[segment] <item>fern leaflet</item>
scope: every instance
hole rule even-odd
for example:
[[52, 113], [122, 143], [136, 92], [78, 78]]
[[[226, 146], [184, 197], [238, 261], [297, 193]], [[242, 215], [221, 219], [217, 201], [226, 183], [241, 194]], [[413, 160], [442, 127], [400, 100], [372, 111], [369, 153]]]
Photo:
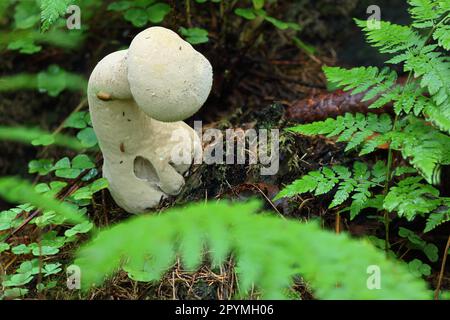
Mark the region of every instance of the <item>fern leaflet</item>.
[[[296, 221], [284, 220], [264, 213], [254, 214], [259, 207], [258, 203], [232, 204], [221, 202], [191, 205], [183, 209], [170, 209], [162, 215], [151, 216], [143, 215], [99, 232], [96, 238], [83, 247], [78, 253], [75, 263], [81, 268], [83, 276], [81, 280], [84, 289], [104, 281], [106, 277], [117, 272], [121, 265], [127, 270], [145, 277], [145, 281], [156, 280], [173, 265], [178, 254], [189, 269], [194, 269], [203, 259], [204, 248], [208, 248], [209, 255], [216, 264], [222, 264], [229, 253], [233, 253], [236, 260], [240, 290], [244, 293], [254, 284], [262, 290], [264, 298], [284, 298], [285, 289], [291, 284], [295, 275], [303, 275], [315, 289], [315, 294], [322, 299], [350, 298], [367, 299], [423, 299], [429, 296], [424, 283], [408, 272], [406, 266], [386, 259], [383, 253], [371, 246], [368, 242], [351, 240], [345, 235], [337, 235], [322, 230], [314, 223], [303, 224]], [[379, 290], [368, 290], [366, 267], [376, 263], [383, 271], [383, 287]]]

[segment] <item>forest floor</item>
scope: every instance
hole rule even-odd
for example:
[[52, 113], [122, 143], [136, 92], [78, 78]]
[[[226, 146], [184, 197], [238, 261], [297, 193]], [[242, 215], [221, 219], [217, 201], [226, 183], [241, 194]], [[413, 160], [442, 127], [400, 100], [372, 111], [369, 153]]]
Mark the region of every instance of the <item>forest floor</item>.
[[[159, 212], [173, 206], [195, 201], [205, 201], [209, 199], [225, 199], [240, 200], [259, 197], [267, 209], [286, 217], [303, 220], [318, 219], [325, 228], [341, 232], [348, 232], [355, 236], [370, 235], [382, 237], [380, 222], [360, 216], [351, 221], [345, 216], [338, 216], [334, 210], [327, 209], [331, 198], [298, 197], [293, 200], [271, 201], [283, 186], [306, 173], [326, 165], [352, 163], [357, 155], [344, 153], [344, 145], [324, 138], [307, 138], [283, 132], [284, 128], [300, 123], [287, 110], [297, 103], [326, 92], [326, 82], [321, 70], [323, 65], [361, 64], [357, 58], [350, 64], [346, 47], [349, 43], [349, 38], [354, 37], [356, 47], [362, 38], [353, 27], [350, 17], [357, 15], [361, 10], [353, 1], [345, 1], [342, 11], [336, 15], [321, 16], [314, 5], [304, 15], [314, 17], [313, 21], [306, 22], [305, 40], [314, 46], [315, 54], [307, 54], [291, 44], [280, 31], [262, 29], [251, 35], [243, 48], [233, 48], [233, 35], [224, 43], [219, 41], [199, 46], [198, 50], [208, 57], [214, 67], [215, 81], [211, 96], [196, 116], [186, 121], [191, 126], [194, 120], [202, 120], [205, 128], [279, 128], [281, 132], [280, 147], [280, 168], [277, 174], [272, 176], [260, 176], [258, 165], [198, 165], [192, 167], [184, 189], [180, 195], [167, 199], [154, 211]], [[108, 281], [105, 285], [90, 292], [87, 299], [231, 299], [236, 294], [236, 276], [232, 259], [228, 264], [212, 271], [206, 264], [196, 273], [184, 271], [178, 262], [158, 284], [139, 283], [128, 278], [125, 273], [120, 273]], [[84, 98], [80, 94], [65, 92], [55, 99], [30, 90], [11, 94], [1, 93], [0, 123], [7, 125], [36, 125], [51, 131], [58, 127]], [[4, 72], [37, 71], [50, 61], [72, 70], [83, 72], [87, 77], [97, 62], [108, 52], [114, 51], [121, 45], [127, 45], [138, 30], [108, 29], [93, 25], [92, 38], [87, 40], [83, 56], [74, 56], [69, 59], [57, 50], [25, 59], [10, 52], [2, 57]], [[27, 176], [27, 162], [36, 157], [38, 151], [34, 148], [13, 143], [0, 143], [0, 175], [15, 174]], [[95, 198], [89, 214], [98, 226], [108, 226], [130, 216], [116, 205], [107, 191], [103, 190]], [[39, 294], [38, 298], [58, 299], [77, 298], [81, 297], [62, 286], [60, 290], [53, 290]], [[303, 299], [313, 299], [313, 295], [307, 284], [300, 279], [296, 283], [294, 294]], [[440, 247], [446, 243], [445, 229], [428, 234], [429, 238]], [[60, 259], [71, 260], [74, 248], [65, 247], [58, 255]], [[439, 271], [437, 262], [432, 268], [432, 273], [427, 279], [431, 284], [435, 284]], [[58, 148], [47, 150], [49, 157], [59, 157], [68, 151]], [[329, 24], [325, 32], [323, 22], [328, 19], [337, 28], [331, 32]], [[442, 288], [450, 288], [450, 279], [446, 276]], [[0, 201], [0, 209], [7, 209], [10, 205]], [[385, 157], [383, 150], [370, 157]], [[259, 36], [264, 32], [270, 34], [261, 41]], [[119, 45], [103, 39], [118, 39]], [[390, 240], [395, 243], [397, 235], [393, 233]], [[255, 292], [249, 297], [257, 297], [259, 293]], [[370, 59], [364, 63], [375, 63]], [[353, 47], [355, 51], [361, 48]]]

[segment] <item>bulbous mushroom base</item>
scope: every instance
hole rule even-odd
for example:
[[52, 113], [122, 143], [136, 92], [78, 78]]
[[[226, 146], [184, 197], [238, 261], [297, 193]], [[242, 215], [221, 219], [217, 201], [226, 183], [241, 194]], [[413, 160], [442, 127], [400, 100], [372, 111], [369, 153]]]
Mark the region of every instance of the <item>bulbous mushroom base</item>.
[[[183, 122], [167, 123], [158, 122], [152, 119], [152, 125], [157, 127], [150, 143], [132, 153], [121, 153], [109, 158], [105, 158], [103, 168], [103, 176], [108, 180], [110, 193], [117, 204], [128, 212], [133, 213], [141, 213], [159, 205], [162, 200], [180, 193], [185, 183], [183, 175], [190, 167], [195, 156], [201, 150], [200, 140], [196, 132]], [[167, 133], [171, 133], [172, 137], [168, 139]]]

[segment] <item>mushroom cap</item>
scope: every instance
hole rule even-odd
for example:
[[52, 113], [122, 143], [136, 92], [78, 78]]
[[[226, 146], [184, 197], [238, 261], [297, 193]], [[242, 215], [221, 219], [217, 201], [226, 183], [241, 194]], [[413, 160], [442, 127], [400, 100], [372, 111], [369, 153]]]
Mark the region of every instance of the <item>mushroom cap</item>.
[[199, 110], [208, 97], [212, 84], [212, 67], [208, 60], [177, 34], [171, 30], [161, 27], [151, 27], [139, 33], [132, 41], [128, 51], [128, 80], [131, 92], [138, 106], [148, 115], [157, 120], [167, 122], [179, 121], [189, 117]]
[[89, 94], [94, 96], [101, 92], [109, 94], [115, 99], [131, 99], [132, 97], [129, 86], [127, 76], [127, 50], [121, 50], [109, 54], [102, 59], [96, 66], [90, 76], [88, 90]]

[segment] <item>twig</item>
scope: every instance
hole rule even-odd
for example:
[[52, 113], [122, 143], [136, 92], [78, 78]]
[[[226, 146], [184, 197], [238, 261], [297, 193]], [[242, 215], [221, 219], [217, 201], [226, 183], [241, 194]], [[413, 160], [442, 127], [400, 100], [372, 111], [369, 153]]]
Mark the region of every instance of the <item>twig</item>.
[[280, 216], [280, 218], [281, 216], [284, 220], [285, 218], [281, 213], [276, 207], [273, 203], [266, 195], [256, 184], [252, 184], [252, 186], [258, 190], [264, 197], [272, 207]]
[[340, 234], [340, 227], [341, 219], [339, 211], [336, 215], [335, 226], [335, 230], [336, 234]]
[[444, 273], [446, 262], [447, 257], [450, 245], [450, 235], [449, 235], [443, 255], [443, 258], [439, 275], [438, 281], [434, 295], [434, 299], [438, 301], [440, 289]]

